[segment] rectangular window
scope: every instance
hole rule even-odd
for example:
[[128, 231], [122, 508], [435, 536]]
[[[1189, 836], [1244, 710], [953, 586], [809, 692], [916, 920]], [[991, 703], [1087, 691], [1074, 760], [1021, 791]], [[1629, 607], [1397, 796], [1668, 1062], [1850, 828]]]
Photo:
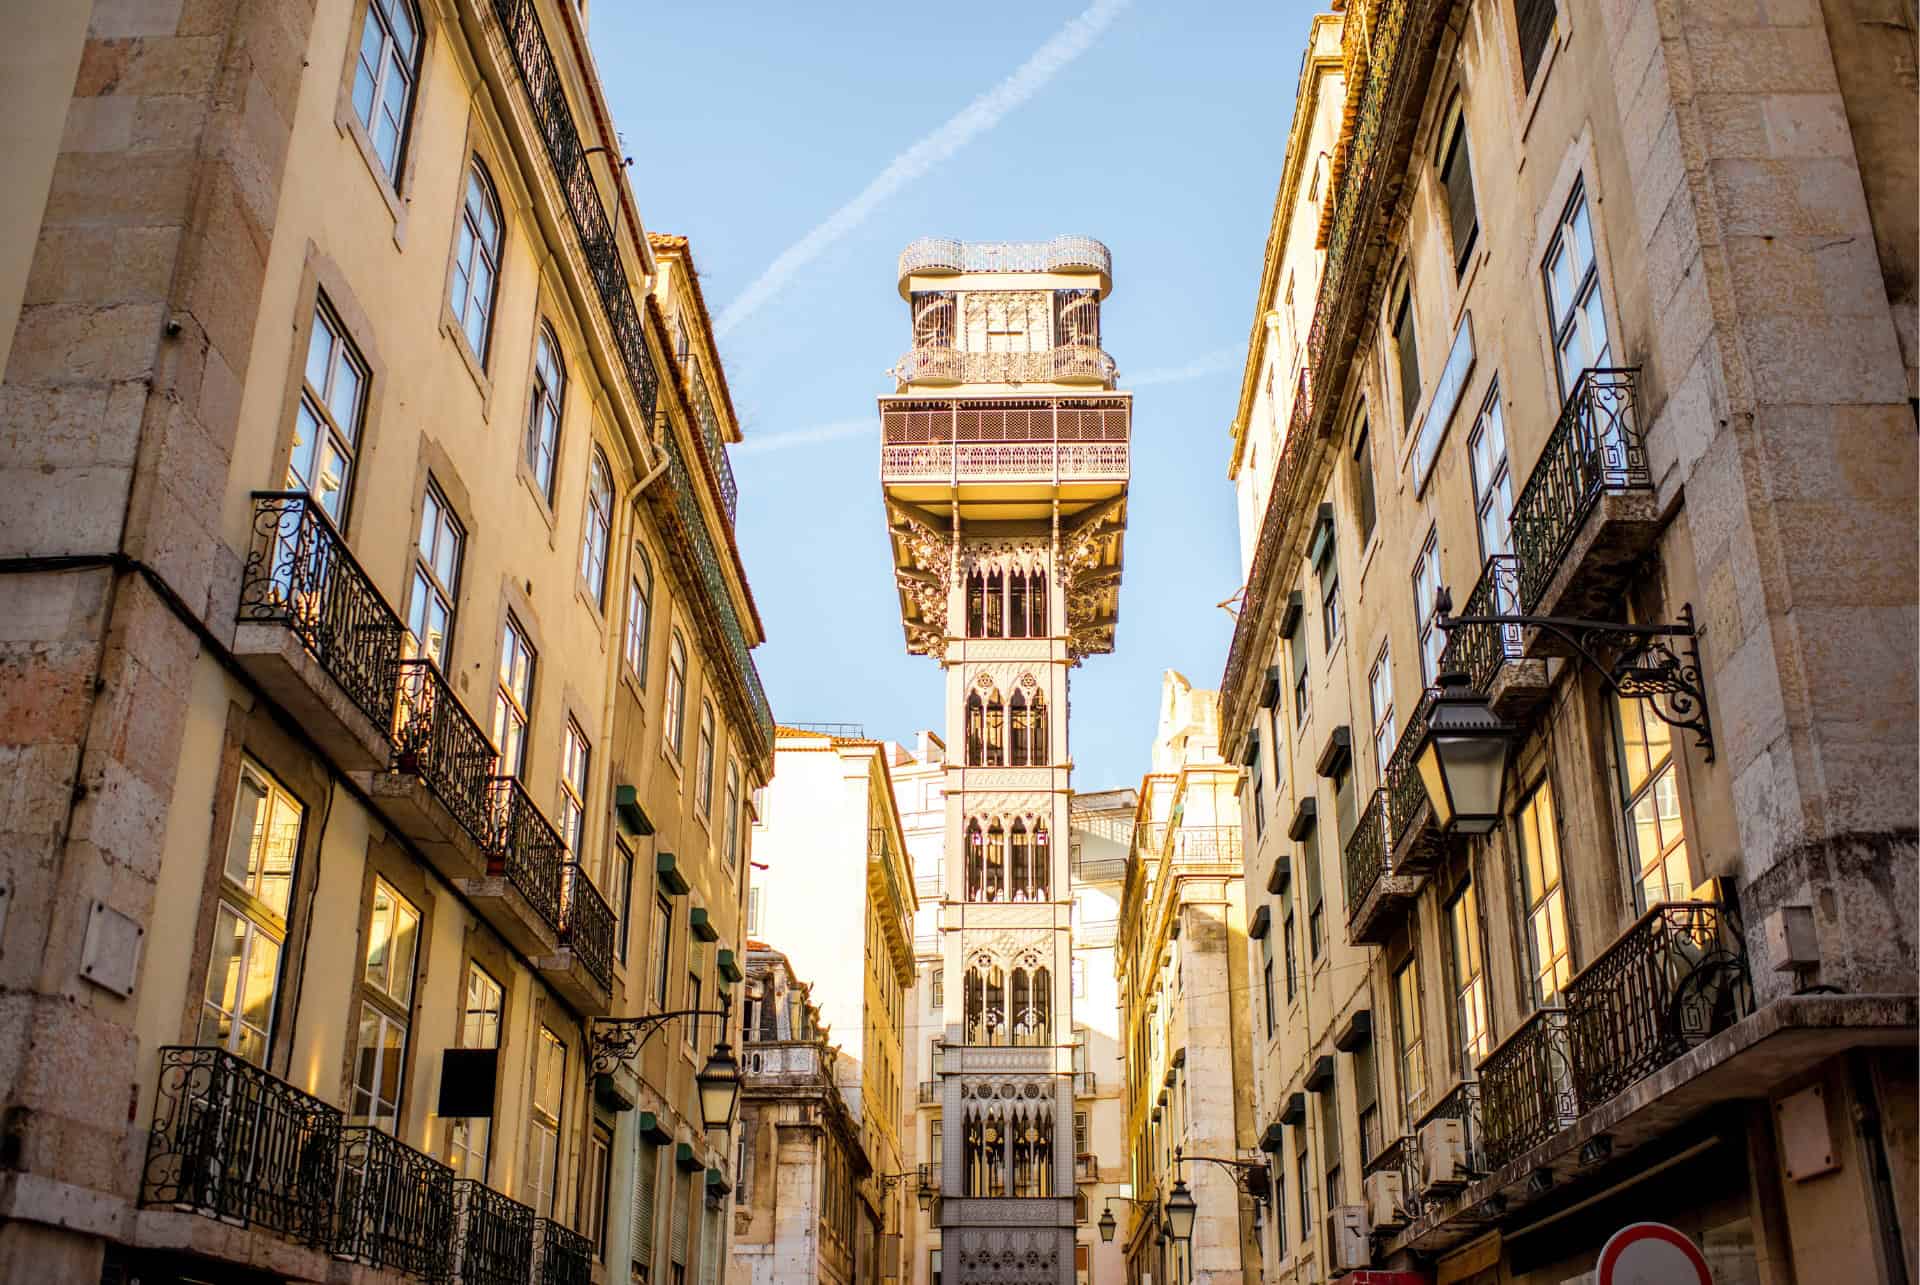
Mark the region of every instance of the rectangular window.
[[542, 1024], [534, 1048], [534, 1080], [529, 1116], [527, 1202], [540, 1216], [551, 1216], [557, 1185], [559, 1122], [562, 1113], [567, 1056], [565, 1044], [550, 1030]]
[[747, 919], [746, 932], [749, 937], [761, 935], [761, 918], [762, 888], [758, 886], [750, 886], [748, 890], [747, 905]]
[[337, 525], [345, 527], [366, 400], [368, 369], [322, 295], [316, 303], [303, 376], [302, 393], [296, 412], [285, 489], [308, 493]]
[[1360, 536], [1360, 545], [1363, 550], [1370, 539], [1376, 524], [1377, 504], [1367, 420], [1363, 416], [1358, 423], [1352, 454], [1355, 504]]
[[1342, 1139], [1335, 1086], [1330, 1082], [1319, 1096], [1321, 1133], [1325, 1171], [1325, 1197], [1329, 1209], [1345, 1201], [1341, 1182], [1342, 1162]]
[[536, 654], [517, 621], [510, 613], [504, 625], [492, 730], [494, 743], [500, 753], [500, 769], [505, 775], [519, 776], [524, 769], [525, 744], [530, 715]]
[[942, 1276], [942, 1251], [936, 1248], [929, 1251], [929, 1271], [930, 1285], [943, 1285]]
[[939, 1010], [944, 1007], [944, 968], [936, 966], [930, 969], [930, 1004], [932, 1009]]
[[615, 840], [609, 886], [618, 920], [616, 930], [616, 943], [619, 961], [624, 964], [628, 960], [631, 941], [632, 891], [633, 882], [634, 854], [623, 840]]
[[1296, 625], [1287, 642], [1289, 658], [1292, 670], [1292, 692], [1296, 728], [1305, 724], [1309, 711], [1308, 665], [1309, 653], [1306, 629]]
[[1396, 352], [1402, 411], [1403, 429], [1410, 426], [1420, 402], [1421, 392], [1419, 365], [1410, 290], [1403, 286], [1398, 299], [1392, 331]]
[[1341, 622], [1337, 560], [1330, 550], [1320, 570], [1320, 580], [1323, 633], [1325, 646], [1330, 655], [1341, 634]]
[[680, 759], [684, 746], [684, 728], [686, 704], [687, 655], [683, 640], [676, 629], [671, 636], [664, 715], [665, 723], [665, 741], [675, 759]]
[[1394, 720], [1391, 662], [1388, 644], [1384, 644], [1370, 672], [1369, 687], [1372, 722], [1372, 734], [1379, 779], [1384, 782], [1388, 763], [1393, 754], [1396, 732]]
[[1616, 697], [1616, 743], [1625, 827], [1637, 874], [1636, 903], [1641, 912], [1658, 902], [1687, 900], [1693, 889], [1670, 727], [1650, 711], [1650, 702], [1645, 698]]
[[1360, 1156], [1363, 1160], [1370, 1160], [1378, 1154], [1383, 1144], [1378, 1107], [1376, 1073], [1373, 1045], [1368, 1043], [1353, 1053], [1352, 1064], [1355, 1087], [1356, 1112], [1361, 1148]]
[[352, 1117], [393, 1133], [397, 1126], [418, 948], [419, 911], [384, 881], [376, 878], [369, 915], [351, 1109]]
[[1416, 560], [1413, 575], [1414, 604], [1420, 651], [1423, 686], [1431, 686], [1437, 681], [1441, 657], [1446, 641], [1446, 634], [1436, 627], [1440, 574], [1437, 551], [1437, 532], [1430, 531]]
[[730, 759], [727, 766], [724, 802], [725, 814], [723, 818], [724, 835], [722, 847], [724, 860], [729, 869], [737, 866], [741, 803], [740, 774], [738, 762]]
[[[1491, 389], [1469, 438], [1469, 456], [1480, 550], [1483, 559], [1511, 552], [1512, 487], [1498, 385]], [[1505, 611], [1517, 612], [1517, 603], [1507, 601], [1500, 604]]]
[[1093, 1154], [1091, 1138], [1090, 1113], [1077, 1111], [1074, 1115], [1074, 1143], [1076, 1156]]
[[200, 1044], [217, 1046], [262, 1066], [269, 1051], [287, 916], [303, 823], [303, 806], [251, 759], [242, 759], [197, 1037]]
[[1276, 1258], [1284, 1260], [1290, 1253], [1287, 1225], [1288, 1211], [1284, 1157], [1270, 1154], [1267, 1165], [1271, 1184], [1274, 1233], [1276, 1252]]
[[1469, 1078], [1491, 1047], [1486, 981], [1484, 975], [1477, 896], [1473, 884], [1465, 883], [1446, 907], [1454, 998], [1456, 1034], [1462, 1078]]
[[646, 683], [649, 635], [651, 618], [652, 572], [650, 560], [643, 546], [636, 542], [630, 580], [623, 650], [628, 670], [643, 689]]
[[1426, 1089], [1423, 1039], [1417, 957], [1411, 955], [1394, 975], [1394, 1016], [1403, 1110], [1402, 1123], [1409, 1126], [1417, 1116], [1416, 1106]]
[[1344, 767], [1336, 772], [1333, 778], [1335, 793], [1335, 815], [1339, 847], [1339, 851], [1343, 853], [1357, 821], [1354, 792], [1352, 763], [1350, 759]]
[[1525, 933], [1532, 971], [1532, 987], [1536, 1005], [1545, 1006], [1557, 1002], [1572, 971], [1562, 886], [1555, 810], [1550, 786], [1544, 781], [1523, 804], [1517, 822], [1526, 923]]
[[611, 1184], [612, 1132], [596, 1120], [589, 1135], [586, 1174], [587, 1188], [582, 1201], [585, 1218], [583, 1230], [593, 1241], [596, 1260], [606, 1262], [608, 1198]]
[[1283, 921], [1283, 953], [1285, 996], [1289, 1004], [1296, 998], [1298, 982], [1297, 971], [1297, 961], [1294, 935], [1295, 925], [1293, 913], [1289, 910]]
[[1253, 814], [1254, 834], [1257, 839], [1265, 830], [1264, 770], [1256, 745], [1252, 762], [1248, 765], [1253, 787]]
[[1308, 831], [1302, 841], [1301, 852], [1302, 878], [1308, 912], [1308, 940], [1310, 961], [1318, 961], [1325, 948], [1325, 928], [1322, 884], [1318, 846], [1318, 826]]
[[1556, 0], [1515, 0], [1515, 14], [1524, 84], [1530, 90], [1553, 33], [1557, 9]]
[[1563, 214], [1542, 266], [1552, 321], [1552, 332], [1562, 399], [1570, 396], [1581, 374], [1589, 368], [1610, 366], [1611, 354], [1589, 212], [1583, 189], [1576, 188]]
[[697, 1014], [703, 1003], [703, 980], [697, 967], [689, 967], [685, 1002], [688, 1009], [694, 1012], [686, 1021], [684, 1029], [688, 1046], [698, 1050], [704, 1047], [701, 1038], [702, 1026], [705, 1019]]
[[695, 802], [702, 816], [711, 816], [715, 762], [715, 715], [711, 700], [702, 700], [695, 788]]
[[654, 947], [654, 996], [656, 1008], [667, 1009], [668, 1001], [672, 914], [671, 904], [665, 896], [656, 896], [652, 924]]
[[415, 551], [413, 579], [410, 587], [404, 655], [425, 657], [445, 672], [456, 605], [465, 534], [437, 486], [430, 478], [423, 495], [421, 525]]
[[1274, 963], [1272, 953], [1271, 932], [1261, 939], [1262, 985], [1263, 989], [1266, 1033], [1270, 1039], [1276, 1032], [1276, 1008], [1274, 994]]
[[1312, 1234], [1312, 1201], [1310, 1187], [1310, 1163], [1306, 1128], [1298, 1124], [1295, 1128], [1296, 1142], [1296, 1170], [1295, 1175], [1299, 1217], [1299, 1244], [1308, 1244]]
[[560, 777], [560, 834], [569, 854], [578, 862], [583, 836], [586, 795], [589, 775], [590, 747], [584, 733], [570, 718], [566, 728]]
[[1446, 149], [1441, 161], [1440, 176], [1449, 216], [1456, 273], [1463, 272], [1476, 242], [1478, 229], [1474, 190], [1470, 171], [1468, 138], [1463, 117], [1456, 108]]
[[[469, 961], [463, 1011], [461, 1015], [458, 1046], [465, 1049], [498, 1049], [504, 993], [499, 983], [476, 963]], [[491, 1134], [491, 1116], [453, 1118], [449, 1122], [448, 1163], [458, 1177], [485, 1181], [488, 1170]]]

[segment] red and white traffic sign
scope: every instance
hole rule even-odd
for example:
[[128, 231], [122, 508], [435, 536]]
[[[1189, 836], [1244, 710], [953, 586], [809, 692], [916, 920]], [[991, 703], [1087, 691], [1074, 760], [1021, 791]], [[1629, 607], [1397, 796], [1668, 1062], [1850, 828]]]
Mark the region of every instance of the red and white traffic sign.
[[1703, 1254], [1691, 1240], [1673, 1227], [1653, 1222], [1641, 1222], [1626, 1226], [1612, 1236], [1603, 1248], [1598, 1261], [1597, 1285], [1713, 1285], [1713, 1277]]

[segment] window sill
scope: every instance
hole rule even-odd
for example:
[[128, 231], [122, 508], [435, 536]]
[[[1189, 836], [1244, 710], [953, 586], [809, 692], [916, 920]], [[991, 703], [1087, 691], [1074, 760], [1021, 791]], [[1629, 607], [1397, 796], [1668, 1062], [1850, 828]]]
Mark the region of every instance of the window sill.
[[[405, 249], [406, 201], [398, 192], [396, 180], [387, 173], [379, 160], [371, 139], [352, 107], [351, 96], [352, 77], [343, 80], [336, 101], [335, 125], [340, 134], [352, 140], [370, 178], [386, 206], [393, 221], [393, 241], [397, 249]], [[410, 165], [412, 156], [405, 154], [404, 159]]]
[[[539, 515], [548, 528], [549, 544], [550, 549], [556, 547], [557, 517], [553, 506], [526, 465], [524, 451], [516, 451], [516, 476], [531, 498]], [[456, 337], [455, 342], [464, 354], [470, 355], [463, 334]]]
[[604, 606], [596, 602], [592, 594], [591, 586], [576, 573], [575, 592], [576, 597], [587, 610], [604, 645], [606, 637], [606, 619]]
[[490, 422], [490, 409], [493, 387], [484, 365], [473, 352], [464, 329], [451, 311], [450, 305], [443, 295], [441, 329], [457, 352], [481, 397], [481, 419]]
[[1537, 116], [1544, 89], [1558, 60], [1561, 50], [1569, 45], [1573, 33], [1567, 3], [1556, 4], [1554, 37], [1542, 55], [1531, 87], [1522, 86], [1519, 170], [1523, 168], [1528, 155], [1527, 146], [1532, 126]]

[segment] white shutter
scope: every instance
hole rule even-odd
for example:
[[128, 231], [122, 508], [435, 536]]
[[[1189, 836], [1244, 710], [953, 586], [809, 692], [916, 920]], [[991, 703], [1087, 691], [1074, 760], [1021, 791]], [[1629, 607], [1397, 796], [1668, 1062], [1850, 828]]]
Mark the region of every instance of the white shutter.
[[673, 1186], [676, 1190], [684, 1185], [687, 1189], [687, 1199], [681, 1199], [672, 1191], [669, 1195], [670, 1202], [671, 1240], [670, 1249], [672, 1262], [684, 1266], [687, 1262], [688, 1225], [692, 1217], [692, 1189], [690, 1181], [683, 1182], [680, 1176], [673, 1180]]
[[642, 1141], [638, 1150], [638, 1172], [635, 1184], [630, 1227], [631, 1258], [635, 1267], [651, 1271], [653, 1255], [653, 1237], [655, 1221], [655, 1191], [659, 1149], [655, 1143]]

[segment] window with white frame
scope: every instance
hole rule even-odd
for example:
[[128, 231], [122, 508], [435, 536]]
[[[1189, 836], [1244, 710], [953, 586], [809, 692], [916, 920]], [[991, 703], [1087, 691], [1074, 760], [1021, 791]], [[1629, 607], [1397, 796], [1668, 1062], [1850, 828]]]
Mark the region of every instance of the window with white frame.
[[696, 764], [695, 803], [701, 815], [710, 817], [712, 809], [713, 781], [716, 766], [715, 759], [716, 721], [712, 701], [702, 698], [698, 750]]
[[1536, 1006], [1548, 1006], [1559, 998], [1572, 971], [1554, 802], [1550, 785], [1543, 780], [1522, 806], [1517, 821], [1525, 921], [1524, 929], [1531, 968], [1531, 988]]
[[[498, 1049], [504, 996], [502, 986], [480, 965], [470, 961], [468, 965], [463, 1010], [459, 1026], [458, 1047], [465, 1049]], [[450, 1118], [448, 1137], [448, 1162], [457, 1177], [485, 1181], [488, 1169], [492, 1120], [490, 1116]]]
[[215, 919], [212, 944], [196, 1043], [219, 1047], [255, 1064], [264, 1065], [269, 1052], [289, 906], [295, 874], [304, 813], [302, 805], [254, 761], [242, 759]]
[[633, 883], [634, 854], [625, 841], [616, 839], [613, 847], [612, 868], [610, 875], [610, 890], [618, 918], [616, 936], [617, 958], [624, 964], [628, 959], [631, 941], [632, 890]]
[[362, 26], [351, 95], [354, 112], [371, 141], [376, 158], [389, 179], [397, 185], [412, 112], [419, 66], [421, 24], [411, 0], [369, 0]]
[[608, 561], [612, 526], [614, 497], [610, 469], [603, 452], [596, 448], [591, 454], [580, 571], [597, 608], [604, 609], [607, 601]]
[[1491, 1037], [1476, 891], [1470, 881], [1463, 885], [1446, 907], [1449, 952], [1454, 993], [1455, 1022], [1461, 1073], [1463, 1078], [1472, 1076], [1479, 1062], [1491, 1048]]
[[558, 342], [551, 328], [543, 323], [538, 334], [529, 405], [529, 415], [525, 447], [527, 464], [538, 490], [549, 506], [553, 504], [559, 441], [566, 386], [566, 374]]
[[306, 492], [338, 526], [346, 524], [369, 379], [368, 368], [322, 294], [316, 301], [293, 432], [286, 481], [287, 490]]
[[1670, 726], [1650, 712], [1648, 699], [1618, 696], [1615, 700], [1619, 781], [1628, 845], [1634, 857], [1636, 906], [1642, 911], [1659, 902], [1689, 898], [1693, 885]]
[[724, 799], [723, 833], [722, 854], [729, 870], [737, 865], [741, 807], [740, 772], [738, 762], [730, 758], [727, 765]]
[[665, 742], [677, 759], [683, 754], [687, 688], [687, 652], [679, 631], [675, 630], [671, 638], [665, 698]]
[[653, 911], [652, 930], [654, 951], [653, 968], [654, 999], [657, 1008], [664, 1009], [668, 1007], [672, 925], [672, 907], [665, 895], [657, 895]]
[[1394, 974], [1393, 997], [1404, 1125], [1417, 1118], [1416, 1106], [1426, 1088], [1423, 1035], [1417, 957], [1410, 955]]
[[415, 554], [404, 651], [409, 656], [424, 656], [445, 672], [456, 605], [465, 534], [435, 482], [430, 477], [422, 498], [422, 518]]
[[529, 1112], [527, 1202], [540, 1216], [549, 1216], [554, 1208], [557, 1186], [559, 1123], [563, 1107], [567, 1052], [564, 1042], [545, 1025], [540, 1025], [535, 1043], [532, 1093]]
[[[1511, 552], [1512, 485], [1498, 388], [1497, 383], [1490, 391], [1470, 434], [1468, 450], [1480, 551], [1483, 559]], [[1516, 605], [1509, 603], [1504, 609], [1511, 610]]]
[[492, 182], [477, 156], [469, 165], [465, 194], [456, 236], [450, 305], [472, 352], [484, 367], [487, 360], [503, 240], [499, 202]]
[[641, 687], [645, 688], [646, 678], [653, 578], [651, 561], [643, 546], [636, 541], [629, 588], [624, 644], [624, 654], [627, 668]]
[[1373, 742], [1379, 779], [1384, 781], [1387, 765], [1393, 753], [1396, 730], [1394, 724], [1391, 662], [1389, 645], [1384, 642], [1370, 672], [1369, 687]]
[[1438, 594], [1441, 586], [1437, 544], [1437, 532], [1430, 530], [1416, 560], [1413, 573], [1414, 602], [1423, 686], [1431, 686], [1438, 678], [1440, 659], [1446, 643], [1446, 634], [1437, 627]]
[[492, 735], [500, 756], [500, 769], [504, 775], [519, 776], [524, 768], [526, 740], [530, 717], [536, 655], [517, 620], [510, 613], [505, 620], [497, 679]]
[[560, 779], [559, 826], [563, 843], [576, 862], [580, 859], [591, 751], [587, 738], [576, 722], [569, 718], [565, 731]]
[[355, 1065], [350, 1110], [352, 1116], [389, 1132], [395, 1132], [402, 1091], [419, 934], [419, 911], [384, 880], [375, 878], [369, 914]]
[[1583, 188], [1577, 186], [1564, 210], [1542, 266], [1552, 321], [1552, 334], [1562, 399], [1570, 396], [1581, 374], [1589, 368], [1610, 366], [1612, 358], [1589, 211]]

